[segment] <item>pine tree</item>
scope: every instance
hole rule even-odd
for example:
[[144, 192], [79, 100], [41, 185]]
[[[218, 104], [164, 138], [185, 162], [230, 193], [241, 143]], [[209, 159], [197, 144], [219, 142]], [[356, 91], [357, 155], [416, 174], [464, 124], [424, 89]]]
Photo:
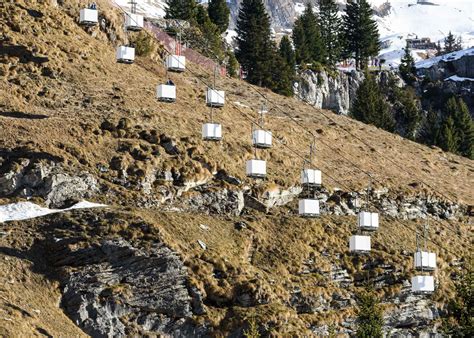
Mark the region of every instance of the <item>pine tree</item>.
[[236, 39], [237, 45], [236, 56], [243, 69], [247, 74], [247, 80], [251, 83], [270, 88], [273, 83], [272, 76], [273, 57], [276, 53], [274, 44], [271, 40], [270, 21], [268, 14], [267, 14], [262, 0], [243, 0], [240, 7], [237, 22], [237, 35]]
[[471, 159], [474, 159], [474, 124], [467, 106], [461, 98], [458, 99], [451, 97], [446, 104], [445, 112], [446, 116], [452, 118], [454, 127], [454, 133], [456, 140], [457, 147], [456, 152]]
[[458, 145], [455, 128], [454, 123], [452, 117], [447, 117], [441, 126], [438, 141], [438, 145], [445, 151], [456, 152]]
[[456, 51], [456, 39], [452, 33], [451, 34], [451, 30], [444, 40], [444, 53], [449, 53], [455, 51]]
[[295, 63], [295, 54], [290, 41], [289, 37], [285, 35], [281, 40], [280, 42], [279, 49], [279, 53], [280, 55], [292, 69], [294, 69]]
[[201, 46], [205, 46], [204, 50], [200, 51], [206, 56], [221, 60], [224, 58], [224, 50], [222, 40], [218, 28], [210, 19], [208, 14], [206, 10], [203, 6], [197, 6], [195, 17], [194, 21], [200, 31], [192, 37], [192, 41], [198, 41]]
[[436, 145], [439, 138], [440, 126], [440, 121], [438, 113], [434, 109], [430, 108], [425, 118], [421, 131], [418, 136], [418, 141], [430, 145]]
[[221, 34], [227, 30], [229, 23], [230, 15], [230, 11], [227, 5], [225, 0], [210, 0], [208, 7], [208, 13], [211, 20], [219, 29], [219, 31]]
[[378, 127], [391, 132], [394, 131], [395, 125], [394, 119], [389, 110], [389, 108], [385, 98], [380, 89], [380, 88], [375, 79], [370, 73], [366, 72], [365, 78], [357, 90], [356, 98], [351, 109], [350, 114], [353, 118], [368, 124], [372, 124]]
[[436, 45], [436, 56], [440, 56], [444, 54], [443, 50], [439, 41], [438, 42]]
[[447, 315], [443, 320], [443, 324], [441, 328], [444, 334], [451, 337], [474, 337], [474, 263], [471, 261], [467, 261], [467, 269], [463, 269], [463, 273], [456, 284], [456, 294], [455, 298], [450, 300], [447, 307]]
[[457, 51], [462, 50], [463, 48], [463, 43], [462, 38], [460, 35], [456, 40], [456, 42], [454, 46], [454, 50]]
[[383, 337], [383, 333], [382, 329], [384, 324], [382, 311], [380, 308], [379, 301], [373, 292], [374, 291], [368, 290], [358, 297], [357, 327], [356, 337], [361, 338], [379, 338]]
[[396, 115], [397, 124], [401, 126], [402, 131], [400, 134], [405, 137], [411, 139], [415, 139], [415, 134], [418, 129], [421, 120], [420, 111], [417, 98], [415, 93], [412, 87], [399, 88], [395, 86], [393, 90], [394, 90], [395, 102], [394, 107]]
[[366, 68], [368, 62], [368, 58], [376, 56], [380, 50], [378, 29], [376, 21], [372, 17], [372, 10], [367, 0], [349, 0], [347, 4], [345, 13], [343, 17], [344, 51], [345, 57], [352, 57], [356, 60], [356, 69]]
[[326, 52], [322, 40], [318, 22], [318, 17], [313, 11], [311, 5], [308, 3], [303, 13], [295, 22], [293, 29], [293, 41], [295, 49], [296, 60], [297, 64], [308, 64], [320, 63], [322, 64], [326, 62]]
[[326, 64], [333, 66], [341, 59], [342, 47], [341, 35], [342, 21], [338, 15], [338, 7], [335, 0], [319, 0], [319, 24], [323, 46], [326, 53]]
[[239, 74], [239, 64], [237, 58], [236, 58], [234, 53], [230, 50], [226, 50], [228, 51], [226, 52], [228, 61], [227, 62], [227, 72], [230, 77], [237, 77]]
[[272, 83], [270, 87], [273, 91], [279, 94], [286, 96], [293, 96], [293, 90], [294, 68], [289, 65], [286, 60], [279, 53], [275, 53], [274, 57], [272, 58], [273, 62], [272, 71]]
[[177, 19], [182, 20], [191, 21], [195, 18], [196, 10], [197, 6], [195, 0], [167, 0], [166, 4], [167, 4], [165, 19]]
[[405, 81], [408, 85], [412, 85], [415, 82], [416, 78], [416, 73], [415, 62], [413, 56], [412, 56], [409, 48], [408, 43], [404, 49], [404, 55], [401, 60], [401, 63], [399, 67], [399, 71], [401, 76]]

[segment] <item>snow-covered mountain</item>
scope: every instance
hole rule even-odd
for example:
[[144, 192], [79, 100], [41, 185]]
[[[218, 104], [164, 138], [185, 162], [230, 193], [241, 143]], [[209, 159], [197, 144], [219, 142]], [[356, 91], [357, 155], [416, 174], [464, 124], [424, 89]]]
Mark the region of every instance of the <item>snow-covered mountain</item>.
[[[406, 43], [406, 38], [430, 38], [432, 42], [436, 43], [441, 40], [441, 45], [445, 37], [450, 31], [456, 36], [461, 36], [464, 48], [468, 48], [474, 45], [474, 1], [470, 0], [430, 0], [430, 4], [417, 4], [417, 0], [394, 0], [390, 1], [380, 0], [372, 0], [371, 2], [376, 9], [385, 6], [389, 7], [388, 14], [376, 17], [379, 27], [382, 44], [385, 48], [381, 52], [380, 57], [387, 60], [387, 64], [398, 65], [401, 56]], [[433, 51], [422, 49], [413, 49], [412, 53], [416, 60], [420, 60], [432, 55]], [[383, 5], [389, 2], [389, 6]]]

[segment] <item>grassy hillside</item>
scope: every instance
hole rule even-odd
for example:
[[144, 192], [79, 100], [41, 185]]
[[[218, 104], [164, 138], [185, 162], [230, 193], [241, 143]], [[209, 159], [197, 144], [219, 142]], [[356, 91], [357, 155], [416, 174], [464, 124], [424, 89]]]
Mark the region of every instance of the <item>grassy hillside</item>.
[[[76, 22], [79, 10], [87, 1], [55, 5], [48, 1], [21, 0], [0, 5], [2, 47], [0, 53], [0, 174], [19, 158], [33, 158], [58, 162], [71, 174], [87, 170], [105, 187], [94, 199], [109, 205], [117, 220], [104, 219], [104, 231], [95, 235], [99, 238], [120, 236], [150, 241], [159, 238], [179, 254], [190, 272], [190, 282], [202, 292], [207, 313], [194, 320], [208, 323], [217, 333], [227, 333], [253, 316], [258, 323], [270, 323], [275, 334], [308, 334], [310, 326], [342, 321], [354, 314], [353, 305], [320, 313], [298, 313], [289, 303], [297, 289], [304, 295], [317, 295], [329, 303], [335, 292], [345, 296], [357, 293], [367, 273], [366, 263], [372, 261], [387, 265], [395, 279], [394, 285], [377, 290], [386, 301], [385, 308], [391, 309], [390, 297], [400, 293], [403, 283], [413, 273], [411, 256], [415, 246], [414, 228], [422, 221], [396, 221], [387, 217], [382, 219], [381, 229], [373, 238], [373, 254], [369, 257], [353, 257], [347, 253], [347, 240], [355, 225], [355, 216], [324, 216], [314, 221], [295, 217], [296, 201], [266, 213], [248, 208], [239, 216], [171, 211], [173, 204], [199, 193], [193, 190], [175, 196], [166, 209], [160, 205], [141, 209], [137, 201], [152, 196], [160, 198], [162, 185], [175, 192], [185, 189], [165, 183], [153, 185], [147, 194], [136, 188], [126, 188], [117, 183], [121, 172], [111, 169], [115, 160], [127, 172], [129, 180], [139, 182], [160, 169], [179, 173], [182, 185], [207, 183], [213, 189], [238, 189], [215, 179], [215, 173], [222, 170], [242, 181], [238, 188], [247, 190], [257, 199], [269, 191], [289, 188], [298, 184], [302, 161], [282, 143], [304, 156], [312, 140], [311, 136], [279, 109], [284, 111], [316, 135], [316, 164], [323, 173], [323, 185], [330, 191], [337, 189], [359, 191], [368, 185], [368, 177], [363, 171], [373, 173], [376, 188], [388, 188], [393, 196], [443, 195], [464, 205], [474, 205], [474, 163], [468, 159], [423, 146], [345, 117], [314, 109], [295, 99], [288, 99], [259, 88], [274, 105], [267, 102], [246, 83], [235, 79], [218, 78], [218, 87], [226, 91], [227, 105], [215, 114], [215, 119], [223, 124], [224, 140], [218, 143], [206, 143], [201, 140], [201, 124], [207, 121], [209, 110], [204, 103], [204, 82], [211, 83], [212, 75], [192, 63], [185, 74], [168, 74], [177, 86], [178, 100], [173, 104], [160, 103], [155, 98], [155, 86], [166, 81], [166, 73], [162, 65], [163, 49], [156, 43], [151, 57], [139, 58], [134, 65], [116, 64], [114, 47], [125, 41], [120, 12], [104, 0], [96, 1], [104, 17], [104, 26], [85, 31]], [[39, 325], [51, 333], [77, 335], [77, 329], [56, 306], [60, 292], [45, 274], [33, 271], [28, 259], [37, 260], [39, 256], [31, 253], [2, 264], [2, 270], [15, 276], [17, 289], [7, 285], [0, 299], [1, 308], [12, 320], [0, 319], [5, 334], [29, 332]], [[442, 303], [453, 295], [449, 276], [454, 271], [453, 262], [466, 254], [470, 233], [467, 219], [432, 224], [432, 239], [450, 251], [437, 248], [439, 269], [436, 274], [440, 285], [432, 301]], [[245, 161], [253, 157], [250, 117], [256, 120], [258, 110], [264, 102], [269, 109], [266, 126], [278, 141], [272, 149], [259, 152], [268, 162], [268, 181], [259, 184], [245, 177]], [[42, 230], [40, 221], [5, 224], [9, 235], [1, 239], [4, 259], [13, 250], [27, 249]], [[153, 235], [119, 228], [135, 216], [158, 230]], [[346, 270], [356, 282], [346, 288], [328, 278], [335, 265]], [[30, 307], [37, 303], [46, 304], [48, 317], [30, 316], [11, 310], [12, 306]], [[264, 301], [248, 305], [238, 296], [243, 294]], [[159, 145], [168, 140], [177, 147], [173, 153]], [[15, 296], [23, 287], [28, 289], [28, 297], [20, 300]], [[371, 272], [374, 279], [387, 273], [380, 267]], [[246, 222], [246, 227], [240, 231], [234, 227], [236, 222]], [[36, 227], [38, 234], [27, 232], [29, 226]], [[81, 213], [70, 217], [81, 223]], [[198, 244], [198, 239], [207, 245], [206, 251]]]

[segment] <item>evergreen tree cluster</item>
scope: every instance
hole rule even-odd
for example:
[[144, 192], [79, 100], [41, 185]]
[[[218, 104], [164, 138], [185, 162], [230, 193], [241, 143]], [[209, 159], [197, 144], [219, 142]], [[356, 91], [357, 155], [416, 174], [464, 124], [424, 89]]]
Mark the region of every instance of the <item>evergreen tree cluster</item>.
[[464, 156], [474, 160], [474, 122], [467, 106], [461, 98], [450, 97], [447, 101], [443, 110], [439, 112], [430, 111], [425, 122], [425, 132], [420, 141], [438, 146], [444, 150]]
[[314, 12], [312, 6], [308, 3], [303, 13], [295, 22], [292, 37], [295, 49], [296, 64], [302, 66], [317, 64], [332, 67], [338, 62], [344, 59], [353, 58], [358, 69], [363, 69], [368, 63], [368, 59], [377, 55], [379, 51], [379, 35], [377, 25], [372, 16], [372, 10], [367, 0], [349, 0], [343, 18], [338, 17], [338, 6], [335, 0], [319, 0], [319, 13]]
[[[292, 95], [293, 70], [284, 57], [277, 47], [271, 36], [270, 19], [262, 0], [243, 0], [239, 12], [237, 23], [237, 36], [236, 40], [237, 44], [236, 56], [239, 62], [246, 74], [247, 81], [256, 85], [269, 88], [278, 93], [289, 96]], [[289, 46], [282, 46], [283, 50]]]
[[227, 29], [230, 18], [230, 11], [225, 0], [210, 0], [209, 4], [207, 8], [197, 4], [195, 0], [168, 0], [165, 19], [176, 19], [188, 21], [192, 25], [190, 29], [183, 32], [184, 38], [190, 42], [193, 48], [199, 50], [202, 54], [220, 61], [227, 60], [229, 74], [237, 75], [237, 70], [238, 66], [234, 55], [231, 50], [226, 47], [221, 34]]
[[444, 48], [442, 48], [440, 43], [438, 41], [437, 50], [437, 56], [443, 55], [446, 54], [457, 51], [462, 50], [462, 40], [461, 36], [457, 37], [457, 38], [453, 35], [451, 31], [450, 31], [444, 40]]
[[360, 85], [357, 91], [355, 99], [350, 112], [350, 115], [354, 118], [365, 123], [373, 125], [391, 132], [395, 131], [395, 121], [385, 96], [375, 78], [373, 75], [366, 71], [364, 80]]
[[338, 14], [338, 6], [335, 0], [318, 0], [319, 11], [315, 12], [312, 6], [308, 3], [302, 15], [297, 19], [293, 28], [292, 39], [285, 37], [281, 40], [278, 50], [272, 39], [270, 27], [270, 20], [262, 0], [242, 0], [237, 23], [237, 49], [236, 56], [246, 74], [249, 82], [272, 89], [277, 92], [286, 95], [291, 95], [296, 66], [309, 67], [316, 69], [323, 67], [333, 68], [335, 64], [345, 58], [355, 58], [357, 68], [365, 67], [369, 58], [377, 55], [379, 50], [379, 36], [376, 23], [372, 17], [372, 10], [367, 0], [350, 0], [345, 14], [342, 20]]
[[471, 257], [471, 261], [468, 261], [468, 265], [460, 279], [456, 284], [456, 296], [448, 302], [447, 315], [443, 320], [443, 324], [441, 328], [444, 334], [451, 337], [474, 337], [474, 264]]

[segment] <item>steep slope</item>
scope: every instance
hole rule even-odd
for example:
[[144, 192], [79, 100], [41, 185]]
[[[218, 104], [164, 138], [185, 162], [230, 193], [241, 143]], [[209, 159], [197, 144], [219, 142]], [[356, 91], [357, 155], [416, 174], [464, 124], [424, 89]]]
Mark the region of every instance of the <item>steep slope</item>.
[[[155, 85], [165, 81], [167, 75], [161, 64], [162, 49], [157, 44], [150, 58], [139, 58], [134, 65], [115, 64], [114, 47], [126, 39], [121, 29], [121, 13], [105, 1], [97, 1], [104, 17], [101, 26], [85, 31], [75, 22], [81, 3], [56, 5], [41, 1], [19, 1], [2, 5], [2, 33], [0, 97], [0, 197], [5, 204], [25, 197], [59, 208], [83, 196], [112, 206], [108, 211], [79, 211], [28, 222], [5, 223], [8, 232], [1, 255], [8, 258], [20, 250], [21, 265], [32, 261], [41, 275], [36, 285], [48, 285], [50, 305], [61, 291], [63, 310], [87, 333], [166, 333], [241, 334], [248, 321], [256, 320], [264, 332], [306, 334], [327, 333], [329, 322], [337, 323], [340, 333], [350, 333], [354, 326], [354, 299], [368, 273], [376, 283], [387, 310], [387, 326], [393, 330], [435, 330], [438, 313], [453, 291], [449, 275], [455, 271], [468, 243], [467, 206], [474, 203], [473, 161], [407, 141], [378, 129], [259, 89], [271, 102], [264, 100], [248, 83], [219, 77], [217, 85], [226, 91], [227, 105], [214, 116], [224, 127], [224, 142], [207, 144], [200, 139], [201, 124], [208, 120], [209, 109], [204, 105], [204, 82], [211, 83], [212, 76], [192, 63], [185, 74], [168, 74], [178, 87], [178, 101], [174, 104], [158, 103], [154, 97]], [[427, 214], [444, 218], [431, 224], [432, 245], [439, 255], [438, 290], [433, 299], [410, 296], [407, 283], [412, 272], [411, 253], [415, 246], [414, 229]], [[373, 238], [374, 253], [369, 257], [351, 257], [347, 252], [347, 240], [354, 227], [355, 195], [369, 183], [365, 171], [373, 174], [373, 204], [385, 213], [380, 232]], [[305, 129], [316, 134], [317, 165], [323, 172], [324, 217], [315, 221], [297, 218], [295, 211], [302, 157], [307, 153], [312, 138]], [[249, 134], [257, 110], [265, 102], [270, 111], [264, 125], [274, 133], [275, 147], [259, 154], [268, 161], [269, 179], [262, 183], [245, 178], [245, 161], [253, 157]], [[164, 307], [169, 301], [170, 280], [175, 280], [180, 296], [172, 307]], [[12, 320], [10, 332], [18, 332], [25, 323], [34, 323], [30, 317]], [[142, 276], [157, 278], [156, 264], [166, 272], [166, 279], [150, 283]], [[11, 292], [0, 301], [15, 303]], [[57, 330], [71, 322], [58, 319]], [[23, 233], [31, 227], [35, 231], [27, 236]], [[53, 277], [60, 285], [48, 284]], [[144, 300], [139, 294], [151, 295]]]

